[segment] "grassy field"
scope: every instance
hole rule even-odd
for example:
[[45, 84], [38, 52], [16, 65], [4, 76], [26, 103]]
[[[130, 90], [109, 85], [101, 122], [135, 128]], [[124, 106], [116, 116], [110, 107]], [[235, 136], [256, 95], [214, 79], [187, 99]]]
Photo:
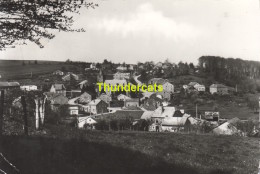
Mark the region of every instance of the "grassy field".
[[51, 174], [56, 174], [60, 173], [64, 174], [91, 173], [118, 173], [122, 174], [127, 173], [160, 173], [183, 174], [257, 174], [258, 162], [260, 154], [259, 148], [258, 139], [241, 137], [204, 135], [186, 134], [158, 133], [136, 132], [111, 132], [83, 131], [75, 130], [68, 128], [52, 128], [52, 136], [32, 137], [7, 136], [3, 138], [2, 145], [2, 150], [9, 160], [13, 162], [22, 173], [30, 174], [35, 173], [42, 174], [46, 173]]
[[48, 73], [50, 73], [56, 70], [61, 69], [62, 66], [66, 67], [69, 66], [62, 62], [48, 61], [37, 61], [37, 64], [35, 64], [33, 60], [29, 62], [28, 60], [23, 62], [25, 62], [25, 65], [21, 65], [23, 61], [19, 60], [0, 60], [0, 75], [1, 75], [3, 79], [11, 79], [15, 80], [23, 78], [28, 78], [31, 76], [31, 72], [34, 76], [37, 75]]

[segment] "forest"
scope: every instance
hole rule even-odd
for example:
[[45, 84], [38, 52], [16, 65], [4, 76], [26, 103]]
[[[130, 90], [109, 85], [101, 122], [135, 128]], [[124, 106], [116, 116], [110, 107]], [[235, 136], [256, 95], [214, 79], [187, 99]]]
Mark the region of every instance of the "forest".
[[225, 84], [232, 87], [239, 86], [243, 91], [248, 92], [253, 92], [260, 91], [260, 62], [254, 61], [248, 61], [240, 59], [228, 58], [219, 57], [213, 56], [203, 56], [199, 58], [199, 63], [198, 68], [200, 69], [200, 73], [213, 78], [217, 81]]

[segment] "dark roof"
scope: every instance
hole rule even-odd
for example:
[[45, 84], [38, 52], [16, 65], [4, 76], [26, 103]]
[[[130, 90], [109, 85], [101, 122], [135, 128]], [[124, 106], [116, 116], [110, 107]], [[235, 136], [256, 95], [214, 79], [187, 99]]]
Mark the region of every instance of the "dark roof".
[[176, 110], [173, 116], [174, 117], [181, 117], [185, 114], [182, 114], [180, 110]]
[[145, 111], [139, 110], [141, 111], [129, 111], [119, 110], [113, 113], [105, 114], [101, 116], [98, 116], [97, 119], [124, 119], [128, 118], [135, 119], [140, 119], [144, 112]]
[[62, 95], [59, 95], [51, 99], [52, 103], [52, 104], [57, 105], [63, 105], [68, 104], [68, 98]]

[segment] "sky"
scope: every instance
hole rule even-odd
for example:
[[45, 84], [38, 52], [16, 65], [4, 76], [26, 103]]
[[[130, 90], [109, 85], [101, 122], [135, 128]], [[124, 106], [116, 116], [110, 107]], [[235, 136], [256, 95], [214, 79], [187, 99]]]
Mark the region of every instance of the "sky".
[[167, 59], [173, 63], [184, 62], [192, 62], [196, 63], [199, 57], [205, 55], [239, 58], [247, 60], [260, 60], [260, 9], [259, 0], [151, 0], [92, 0], [100, 5], [95, 9], [81, 9], [80, 15], [75, 16], [74, 28], [84, 28], [87, 32], [75, 33], [55, 32], [56, 37], [51, 40], [43, 40], [44, 48], [39, 48], [36, 44], [27, 42], [27, 45], [19, 46], [2, 51], [0, 51], [0, 59], [15, 59], [26, 60], [31, 59], [64, 61], [68, 59], [77, 61], [96, 62], [101, 62], [105, 59], [118, 63], [133, 63], [149, 61], [159, 62]]

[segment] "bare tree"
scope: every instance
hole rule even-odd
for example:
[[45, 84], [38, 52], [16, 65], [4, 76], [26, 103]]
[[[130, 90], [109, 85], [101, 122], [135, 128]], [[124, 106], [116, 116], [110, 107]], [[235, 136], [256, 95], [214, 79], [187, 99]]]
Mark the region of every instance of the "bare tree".
[[0, 97], [0, 140], [2, 135], [3, 131], [2, 133], [3, 129], [2, 131], [3, 125], [3, 118], [4, 104], [4, 90], [1, 90]]
[[81, 7], [94, 8], [99, 5], [91, 2], [87, 2], [87, 0], [1, 0], [0, 3], [0, 50], [11, 47], [15, 47], [15, 45], [20, 44], [26, 44], [26, 41], [30, 41], [35, 43], [42, 48], [41, 39], [44, 38], [50, 39], [54, 38], [53, 30], [69, 32], [70, 31], [80, 32], [84, 32], [84, 29], [72, 29], [73, 19], [73, 14], [78, 13]]

